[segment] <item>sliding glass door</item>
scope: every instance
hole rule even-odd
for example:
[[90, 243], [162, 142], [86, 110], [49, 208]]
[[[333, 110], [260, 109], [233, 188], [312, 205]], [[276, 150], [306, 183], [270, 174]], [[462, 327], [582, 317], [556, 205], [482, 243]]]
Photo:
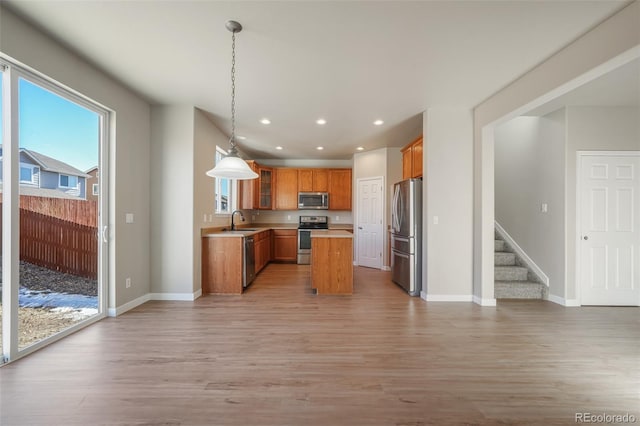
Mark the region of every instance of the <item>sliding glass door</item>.
[[106, 309], [106, 261], [107, 251], [106, 226], [107, 199], [101, 194], [107, 194], [106, 178], [107, 150], [107, 111], [89, 100], [64, 88], [41, 76], [5, 61], [3, 69], [3, 135], [0, 141], [3, 150], [2, 197], [3, 227], [2, 310], [2, 353], [5, 360], [13, 360], [104, 316]]

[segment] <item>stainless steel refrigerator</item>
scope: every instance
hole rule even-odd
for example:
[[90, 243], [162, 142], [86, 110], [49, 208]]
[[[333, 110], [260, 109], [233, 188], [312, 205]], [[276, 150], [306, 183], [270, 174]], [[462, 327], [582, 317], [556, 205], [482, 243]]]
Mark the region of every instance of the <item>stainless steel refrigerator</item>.
[[391, 237], [392, 257], [391, 262], [392, 280], [408, 292], [412, 296], [419, 296], [422, 288], [422, 179], [408, 179], [395, 184], [392, 199], [392, 232]]

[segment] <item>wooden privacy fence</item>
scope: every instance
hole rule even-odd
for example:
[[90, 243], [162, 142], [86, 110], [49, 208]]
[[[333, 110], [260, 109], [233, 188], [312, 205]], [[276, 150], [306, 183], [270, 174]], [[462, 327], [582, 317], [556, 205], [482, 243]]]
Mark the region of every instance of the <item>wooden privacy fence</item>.
[[[27, 210], [20, 208], [20, 260], [41, 266], [49, 269], [97, 280], [98, 252], [97, 227], [83, 225]], [[0, 208], [0, 222], [2, 217], [2, 213]]]
[[[26, 210], [39, 213], [75, 223], [88, 226], [96, 227], [98, 218], [97, 209], [97, 202], [92, 200], [73, 199], [20, 195], [20, 209]], [[0, 193], [0, 204], [2, 201], [2, 193]]]

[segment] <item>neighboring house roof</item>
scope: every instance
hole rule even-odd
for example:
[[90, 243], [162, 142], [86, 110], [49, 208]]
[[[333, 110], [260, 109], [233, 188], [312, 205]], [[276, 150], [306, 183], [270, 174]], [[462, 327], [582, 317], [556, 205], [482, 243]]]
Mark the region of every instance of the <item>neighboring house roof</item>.
[[72, 166], [59, 160], [47, 156], [38, 152], [22, 148], [19, 150], [28, 156], [36, 162], [40, 166], [42, 170], [66, 175], [70, 175], [88, 178], [91, 176]]
[[98, 168], [98, 166], [94, 166], [90, 168], [85, 171], [86, 174], [91, 174], [92, 172], [97, 170]]
[[[85, 198], [77, 196], [68, 194], [60, 190], [56, 189], [41, 188], [25, 186], [21, 185], [19, 189], [20, 195], [28, 196], [47, 197], [53, 198], [74, 199], [76, 200]], [[2, 185], [0, 182], [0, 194], [2, 191]]]

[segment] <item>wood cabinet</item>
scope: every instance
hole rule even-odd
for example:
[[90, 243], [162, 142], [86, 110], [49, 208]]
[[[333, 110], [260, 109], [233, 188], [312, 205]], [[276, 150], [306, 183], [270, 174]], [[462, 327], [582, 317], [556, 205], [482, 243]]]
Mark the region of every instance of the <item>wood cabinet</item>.
[[254, 208], [259, 209], [273, 209], [274, 189], [274, 177], [272, 168], [258, 165], [256, 172], [259, 176], [257, 180], [257, 189], [256, 200], [254, 204]]
[[403, 179], [414, 178], [418, 178], [423, 176], [423, 137], [420, 136], [401, 150], [403, 167]]
[[352, 173], [351, 169], [329, 169], [329, 210], [352, 210]]
[[353, 294], [353, 243], [352, 236], [347, 237], [343, 236], [334, 237], [327, 235], [327, 237], [314, 237], [312, 233], [311, 244], [311, 282], [312, 288], [316, 290], [317, 294]]
[[287, 262], [297, 262], [297, 229], [273, 229], [273, 254], [272, 258], [274, 261]]
[[207, 293], [230, 294], [241, 294], [243, 290], [242, 283], [244, 238], [240, 237], [227, 237], [223, 238], [207, 237], [202, 237], [202, 292]]
[[254, 239], [255, 268], [256, 274], [262, 270], [269, 262], [271, 259], [271, 254], [272, 240], [271, 236], [272, 232], [271, 230], [266, 230], [255, 234]]
[[239, 180], [239, 209], [273, 209], [273, 194], [274, 188], [273, 169], [268, 167], [262, 166], [252, 160], [248, 160], [247, 163], [252, 170], [258, 174], [258, 178], [249, 180]]
[[321, 169], [273, 168], [262, 166], [251, 160], [247, 164], [260, 176], [254, 180], [241, 180], [239, 184], [240, 209], [298, 210], [298, 192], [329, 192], [329, 210], [352, 210], [352, 169]]
[[[256, 205], [257, 193], [259, 186], [258, 184], [259, 178], [258, 179], [240, 180], [238, 185], [239, 197], [239, 209], [254, 209]], [[247, 163], [252, 170], [257, 173], [258, 165], [252, 160], [248, 160]]]
[[277, 168], [275, 176], [275, 209], [280, 210], [294, 210], [298, 208], [298, 169], [290, 168]]
[[329, 171], [326, 169], [298, 169], [298, 192], [328, 192], [329, 188]]

